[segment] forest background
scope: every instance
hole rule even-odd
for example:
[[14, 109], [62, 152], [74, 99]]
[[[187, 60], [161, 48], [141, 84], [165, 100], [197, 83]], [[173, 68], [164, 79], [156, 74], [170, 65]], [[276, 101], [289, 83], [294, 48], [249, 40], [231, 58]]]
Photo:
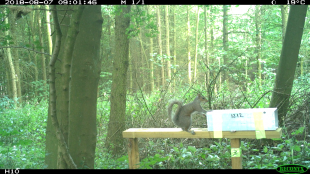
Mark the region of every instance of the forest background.
[[[306, 6], [301, 7], [281, 6], [237, 6], [233, 5], [185, 6], [45, 6], [0, 6], [0, 27], [2, 34], [0, 41], [0, 124], [0, 168], [128, 168], [127, 143], [120, 133], [127, 128], [175, 127], [168, 118], [166, 108], [170, 98], [182, 99], [185, 103], [192, 101], [199, 92], [208, 98], [208, 102], [202, 107], [208, 110], [279, 107], [279, 123], [283, 130], [282, 140], [272, 141], [243, 139], [241, 145], [243, 153], [243, 168], [268, 168], [272, 169], [284, 164], [299, 164], [310, 167], [309, 118], [309, 69], [309, 19]], [[214, 169], [223, 169], [230, 168], [230, 139], [168, 139], [139, 139], [140, 160], [140, 168], [169, 169], [189, 168]], [[194, 115], [192, 127], [207, 127], [206, 117], [199, 115]]]

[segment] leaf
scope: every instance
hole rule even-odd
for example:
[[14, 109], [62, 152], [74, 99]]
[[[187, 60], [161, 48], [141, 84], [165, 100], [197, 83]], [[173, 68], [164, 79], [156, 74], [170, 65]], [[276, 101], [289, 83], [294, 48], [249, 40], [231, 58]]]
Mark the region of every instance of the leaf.
[[188, 146], [188, 149], [193, 152], [196, 152], [198, 150], [193, 146]]
[[298, 151], [298, 152], [302, 150], [301, 149], [300, 146], [296, 145], [294, 145], [293, 148], [293, 150]]
[[268, 152], [268, 148], [265, 146], [263, 150], [266, 154]]
[[17, 141], [19, 142], [15, 144], [18, 145], [25, 145], [23, 146], [31, 144], [33, 141], [31, 140], [19, 140], [21, 141]]
[[175, 147], [173, 147], [174, 151], [179, 152], [179, 149]]
[[291, 133], [293, 135], [298, 135], [303, 133], [305, 127], [300, 127], [299, 129]]

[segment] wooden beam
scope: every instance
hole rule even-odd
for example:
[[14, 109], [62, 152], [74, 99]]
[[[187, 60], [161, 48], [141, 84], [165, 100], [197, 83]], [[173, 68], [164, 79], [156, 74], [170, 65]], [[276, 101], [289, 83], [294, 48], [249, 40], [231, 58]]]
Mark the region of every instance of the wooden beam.
[[241, 142], [239, 138], [235, 139], [231, 139], [231, 146], [232, 150], [231, 155], [232, 155], [231, 159], [232, 163], [232, 169], [242, 169], [242, 153], [241, 149], [240, 145], [241, 147]]
[[129, 166], [129, 169], [135, 169], [139, 168], [139, 159], [138, 142], [138, 138], [129, 138], [128, 147]]
[[[193, 135], [187, 132], [181, 130], [181, 128], [131, 128], [124, 131], [123, 132], [123, 137], [126, 138], [214, 138], [214, 131], [210, 131], [209, 132], [207, 128], [192, 128], [196, 133], [197, 134]], [[233, 132], [227, 131], [223, 131], [222, 133], [223, 137], [221, 138], [241, 138], [256, 139], [256, 135], [255, 131], [239, 131]], [[269, 139], [277, 138], [281, 138], [282, 132], [282, 128], [278, 128], [277, 130], [271, 131], [266, 131], [266, 138]]]

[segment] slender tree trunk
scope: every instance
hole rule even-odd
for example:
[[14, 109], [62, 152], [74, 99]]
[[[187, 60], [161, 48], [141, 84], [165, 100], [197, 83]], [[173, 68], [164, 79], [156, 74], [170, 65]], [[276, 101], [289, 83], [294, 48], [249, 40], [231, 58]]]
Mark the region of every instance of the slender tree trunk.
[[[176, 68], [177, 70], [176, 61], [176, 55], [177, 57], [176, 50], [176, 19], [175, 15], [176, 16], [175, 14], [176, 6], [172, 6], [173, 10], [173, 32], [174, 30], [173, 34], [174, 32], [173, 39], [173, 49], [174, 47], [173, 56], [174, 72], [175, 75], [176, 73]], [[173, 78], [174, 80], [174, 91], [175, 89], [176, 85], [176, 81], [175, 79], [177, 78]]]
[[[248, 92], [248, 58], [246, 57], [244, 58], [245, 64], [244, 62], [245, 70], [245, 78], [244, 85], [242, 86], [244, 86], [243, 90], [244, 88], [244, 91]], [[247, 33], [244, 33], [244, 39], [245, 37], [244, 42], [247, 43]]]
[[[67, 164], [61, 153], [61, 146], [58, 147], [59, 143], [57, 138], [56, 129], [53, 123], [52, 114], [54, 114], [52, 108], [52, 104], [50, 103], [49, 107], [46, 132], [46, 149], [45, 164], [48, 169], [65, 168], [69, 168], [65, 165]], [[53, 13], [56, 12], [52, 10], [55, 30], [56, 34], [52, 35], [54, 36], [55, 49], [59, 47], [64, 47], [66, 41], [66, 37], [68, 29], [70, 25], [70, 17], [72, 14], [73, 6], [57, 6], [57, 9], [60, 10], [59, 13]], [[62, 82], [62, 72], [61, 68], [63, 60], [64, 52], [64, 48], [59, 50], [53, 50], [53, 57], [56, 52], [59, 51], [59, 56], [58, 54], [56, 58], [60, 61], [56, 61], [54, 66], [56, 74], [56, 78], [53, 82], [49, 81], [55, 85], [56, 95], [59, 96], [63, 95]], [[68, 117], [63, 117], [62, 115], [64, 112], [62, 98], [58, 97], [54, 100], [57, 109], [55, 114], [61, 131], [64, 131], [64, 135], [63, 133], [65, 143], [68, 144], [67, 139], [67, 133], [68, 127], [63, 129], [68, 123]], [[63, 24], [60, 28], [57, 32], [56, 24], [56, 20], [58, 21], [59, 18]], [[56, 6], [51, 6], [52, 9], [56, 10]], [[55, 20], [55, 14], [59, 15]], [[49, 68], [51, 66], [52, 59], [49, 64]], [[56, 33], [60, 31], [60, 36]], [[49, 79], [51, 78], [51, 74], [49, 74]], [[50, 94], [51, 92], [51, 86], [50, 88]], [[62, 45], [58, 44], [62, 43]], [[57, 40], [60, 39], [60, 41]]]
[[[154, 89], [154, 80], [155, 82], [154, 75], [154, 67], [153, 63], [154, 61], [154, 57], [152, 56], [153, 54], [153, 39], [154, 38], [150, 37], [149, 38], [150, 45], [149, 48], [150, 46], [149, 51], [150, 49], [149, 53], [150, 67], [150, 91], [151, 93]], [[147, 7], [147, 13], [150, 14], [151, 14], [150, 9], [150, 7], [149, 6], [145, 6]], [[150, 32], [151, 32], [150, 28], [149, 31]]]
[[[17, 105], [17, 93], [16, 78], [17, 76], [15, 72], [15, 69], [12, 59], [11, 49], [9, 48], [6, 49], [7, 59], [9, 64], [11, 76], [12, 89], [14, 104], [14, 109]], [[8, 25], [9, 25], [8, 18], [5, 18], [5, 24]], [[5, 33], [6, 36], [10, 35], [9, 30], [6, 30]], [[7, 39], [8, 47], [11, 46], [9, 45], [9, 41]]]
[[161, 26], [160, 11], [160, 6], [157, 6], [157, 17], [158, 33], [159, 31], [158, 38], [158, 47], [159, 55], [157, 55], [161, 57], [161, 86], [164, 87], [165, 83], [164, 65], [164, 61], [162, 51], [162, 43], [161, 36], [162, 38], [161, 33]]
[[128, 53], [129, 57], [128, 55], [129, 59], [129, 73], [128, 71], [129, 75], [129, 91], [133, 93], [133, 65], [132, 67], [133, 63], [133, 59], [130, 53], [130, 43], [129, 45], [129, 49]]
[[211, 96], [212, 98], [211, 93], [212, 95], [211, 90], [211, 86], [209, 86], [210, 76], [209, 62], [208, 45], [208, 26], [207, 15], [208, 17], [207, 12], [207, 8], [208, 7], [204, 6], [204, 18], [205, 26], [204, 30], [205, 34], [205, 58], [207, 69], [206, 67], [205, 78], [205, 86], [208, 92], [208, 98], [209, 108], [211, 108]]
[[117, 154], [122, 153], [123, 147], [124, 138], [122, 136], [122, 131], [125, 130], [126, 110], [126, 81], [128, 65], [129, 41], [127, 33], [126, 35], [126, 30], [129, 26], [130, 20], [128, 13], [130, 13], [131, 6], [117, 6], [117, 10], [121, 10], [120, 14], [115, 16], [115, 49], [118, 50], [115, 54], [113, 65], [112, 83], [111, 94], [111, 105], [109, 122], [108, 127], [108, 131], [106, 141], [106, 146], [112, 150], [113, 154]]
[[257, 58], [256, 56], [257, 64], [257, 69], [259, 84], [260, 89], [262, 84], [262, 79], [261, 70], [262, 72], [261, 63], [261, 22], [261, 12], [260, 5], [256, 5], [255, 8], [255, 19], [256, 35], [256, 48]]
[[196, 25], [195, 40], [195, 53], [194, 68], [194, 83], [197, 79], [197, 57], [198, 53], [197, 55], [198, 41], [198, 28], [199, 24], [198, 26], [199, 22], [199, 5], [197, 8], [196, 21]]
[[[168, 10], [169, 6], [167, 4], [165, 7], [165, 21], [166, 25], [165, 23], [166, 29], [166, 53], [168, 58], [167, 61], [167, 76], [169, 77], [167, 77], [170, 81], [171, 79], [171, 68], [170, 53], [170, 47], [169, 38], [170, 40], [169, 33], [169, 20], [168, 15], [169, 17]], [[171, 87], [168, 88], [171, 89]]]
[[286, 29], [287, 23], [288, 12], [289, 6], [285, 5], [281, 5], [281, 9], [282, 21], [282, 45], [284, 42], [285, 33]]
[[[138, 51], [134, 50], [136, 51], [129, 52], [131, 53], [132, 63], [132, 68], [133, 80], [132, 78], [133, 82], [132, 82], [133, 87], [132, 92], [134, 93], [138, 92], [137, 91], [138, 86], [136, 81], [138, 72], [138, 64], [137, 57]], [[131, 41], [129, 41], [129, 49], [130, 48], [137, 48], [137, 44], [134, 43], [137, 43], [132, 41], [134, 39], [130, 39]], [[132, 47], [130, 47], [131, 44], [130, 43], [132, 43]]]
[[[56, 72], [55, 63], [57, 59], [61, 45], [61, 39], [62, 35], [58, 19], [57, 14], [56, 6], [53, 6], [53, 14], [55, 22], [56, 36], [56, 40], [55, 49], [52, 56], [51, 60], [49, 64], [50, 94], [49, 106], [50, 118], [55, 130], [57, 139], [59, 143], [59, 156], [64, 159], [66, 165], [64, 165], [69, 167], [67, 168], [77, 169], [77, 167], [73, 160], [68, 151], [68, 143], [66, 143], [66, 141], [62, 132], [60, 124], [59, 124], [56, 111], [57, 111], [56, 100]], [[57, 166], [59, 169], [59, 166], [64, 166], [63, 164], [59, 164], [59, 160]]]
[[[10, 13], [8, 14], [7, 12], [7, 17], [8, 21], [5, 22], [9, 25], [10, 24], [10, 32], [12, 39], [12, 43], [13, 41], [16, 45], [17, 44], [17, 40], [16, 25], [17, 25], [16, 21], [21, 18], [22, 14], [24, 16], [31, 12], [33, 10], [30, 8], [18, 6], [8, 6], [6, 7], [10, 9]], [[13, 62], [15, 71], [15, 75], [14, 80], [16, 84], [17, 97], [20, 105], [22, 102], [21, 78], [20, 71], [19, 60], [18, 49], [14, 49], [8, 51], [11, 57], [11, 59]], [[16, 100], [16, 98], [13, 99]]]
[[[10, 64], [8, 60], [8, 57], [6, 57], [7, 61], [6, 61], [8, 65], [6, 69], [6, 79], [8, 79], [8, 80], [6, 84], [7, 84], [6, 86], [9, 98], [13, 99], [12, 79], [11, 75], [11, 71], [10, 67], [11, 68]], [[10, 78], [11, 80], [11, 81], [9, 80]], [[14, 102], [13, 104], [15, 105]], [[7, 50], [6, 51], [7, 53]]]
[[[213, 13], [214, 15], [214, 10], [212, 9], [216, 8], [214, 6], [210, 6], [210, 54], [211, 56], [214, 52], [214, 27], [213, 29], [214, 25], [214, 18]], [[221, 72], [218, 77], [218, 79], [213, 79], [218, 83], [214, 83], [214, 84], [213, 91], [214, 89], [214, 94], [217, 95], [217, 88], [219, 88], [220, 90], [221, 84]], [[215, 73], [213, 72], [211, 72], [213, 78], [215, 78]], [[214, 61], [216, 61], [215, 59]], [[220, 70], [219, 68], [218, 70]]]
[[[16, 87], [18, 102], [19, 103], [18, 106], [22, 103], [21, 83], [20, 77], [21, 79], [20, 71], [19, 58], [18, 49], [11, 49], [10, 52], [14, 67], [15, 71], [15, 79]], [[17, 40], [16, 27], [17, 26], [16, 22], [15, 13], [17, 12], [13, 12], [8, 15], [8, 21], [10, 25], [10, 32], [12, 39], [12, 43], [13, 41], [15, 45], [17, 44]]]
[[[229, 51], [228, 50], [228, 7], [229, 6], [225, 5], [223, 7], [223, 47], [225, 52]], [[229, 88], [229, 84], [227, 72], [226, 68], [223, 72], [223, 82], [226, 81], [227, 85], [228, 89]], [[228, 63], [228, 58], [226, 54], [224, 54], [223, 57], [223, 65], [227, 65]]]
[[[30, 21], [31, 26], [30, 33], [30, 34], [32, 38], [33, 42], [35, 42], [35, 37], [34, 33], [36, 33], [35, 30], [35, 26], [34, 24], [36, 20], [35, 18], [36, 14], [35, 15], [36, 11], [33, 11], [31, 20]], [[38, 82], [38, 75], [37, 60], [37, 54], [32, 54], [33, 60], [32, 60], [34, 64], [34, 80], [35, 78], [34, 82]], [[37, 84], [38, 83], [34, 84], [34, 88], [33, 88], [35, 92], [35, 97], [34, 95], [35, 99], [38, 95]], [[30, 46], [30, 43], [29, 44]]]
[[136, 81], [138, 84], [139, 88], [145, 89], [143, 88], [144, 84], [146, 84], [144, 80], [144, 68], [142, 67], [146, 67], [144, 65], [144, 58], [143, 60], [144, 55], [143, 52], [144, 52], [141, 34], [142, 32], [141, 30], [139, 35], [140, 43], [140, 56], [139, 54], [140, 61], [137, 63], [139, 63], [139, 67], [138, 71], [139, 77], [137, 81]]
[[[43, 43], [42, 31], [44, 31], [40, 28], [44, 28], [43, 27], [41, 23], [41, 18], [39, 17], [39, 13], [35, 13], [37, 14], [38, 26], [38, 30], [39, 40], [41, 48], [41, 50], [39, 51], [44, 52]], [[42, 71], [42, 75], [44, 83], [42, 84], [45, 86], [47, 82], [46, 68], [45, 55], [43, 54], [41, 54]], [[38, 6], [39, 8], [39, 5]]]
[[[48, 46], [49, 54], [52, 55], [52, 46], [53, 48], [52, 41], [51, 31], [50, 18], [49, 5], [45, 5], [46, 13], [46, 27], [48, 42]], [[49, 61], [49, 58], [46, 60]]]
[[187, 6], [187, 51], [188, 57], [187, 55], [188, 59], [188, 82], [191, 86], [191, 78], [192, 80], [191, 73], [191, 64], [190, 49], [190, 26], [189, 11], [189, 6]]

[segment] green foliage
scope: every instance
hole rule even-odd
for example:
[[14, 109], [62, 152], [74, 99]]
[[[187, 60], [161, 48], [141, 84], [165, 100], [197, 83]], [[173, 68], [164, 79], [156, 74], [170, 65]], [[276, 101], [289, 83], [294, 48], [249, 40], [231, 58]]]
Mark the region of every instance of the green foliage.
[[[243, 154], [247, 151], [259, 152], [258, 155], [250, 155], [250, 154], [243, 157], [243, 164], [246, 166], [243, 168], [256, 169], [273, 169], [281, 165], [288, 164], [297, 164], [304, 165], [309, 167], [310, 165], [310, 144], [307, 142], [299, 141], [295, 141], [291, 139], [287, 139], [289, 140], [284, 140], [275, 147], [264, 146], [262, 150], [256, 149], [251, 149], [250, 146], [254, 146], [246, 143], [242, 143], [242, 146]], [[302, 147], [302, 151], [301, 149], [300, 147]], [[295, 154], [294, 156], [294, 152], [296, 152]]]
[[[156, 37], [158, 33], [156, 24], [154, 22], [154, 15], [148, 14], [147, 15], [146, 9], [139, 6], [132, 6], [131, 11], [129, 14], [126, 14], [126, 17], [130, 17], [131, 18], [131, 22], [129, 27], [126, 30], [126, 35], [127, 33], [129, 38], [130, 38], [138, 36], [138, 35], [142, 29], [146, 31], [145, 35], [148, 37]], [[123, 10], [124, 6], [114, 6], [115, 8], [113, 14], [118, 15], [120, 15], [122, 10]]]
[[39, 169], [43, 167], [44, 160], [45, 154], [45, 132], [46, 128], [47, 106], [47, 102], [43, 101], [43, 102], [36, 104], [32, 104], [36, 102], [34, 102], [27, 104], [21, 109], [6, 109], [1, 111], [0, 124], [2, 125], [0, 128], [0, 140], [1, 144], [0, 149], [0, 168], [35, 168]]
[[[119, 158], [116, 158], [110, 154], [107, 150], [108, 149], [99, 149], [97, 144], [96, 152], [95, 163], [95, 169], [128, 169], [128, 156], [125, 156], [125, 155]], [[100, 143], [99, 141], [98, 143]]]
[[140, 163], [140, 169], [152, 169], [154, 165], [158, 166], [160, 168], [164, 169], [163, 166], [163, 161], [165, 161], [170, 157], [162, 157], [158, 154], [153, 155], [155, 156], [150, 156], [146, 158], [143, 159]]
[[100, 83], [99, 88], [102, 92], [110, 93], [111, 89], [112, 81], [112, 73], [108, 72], [101, 72], [100, 75], [100, 77], [103, 81], [103, 83]]
[[[34, 100], [39, 100], [39, 101], [43, 99], [47, 99], [49, 94], [49, 89], [48, 91], [49, 87], [48, 89], [49, 86], [46, 82], [42, 80], [37, 80], [39, 81], [34, 81], [29, 83], [32, 87], [34, 90], [29, 92], [25, 95], [28, 95], [26, 96]], [[37, 93], [37, 97], [36, 95]]]

